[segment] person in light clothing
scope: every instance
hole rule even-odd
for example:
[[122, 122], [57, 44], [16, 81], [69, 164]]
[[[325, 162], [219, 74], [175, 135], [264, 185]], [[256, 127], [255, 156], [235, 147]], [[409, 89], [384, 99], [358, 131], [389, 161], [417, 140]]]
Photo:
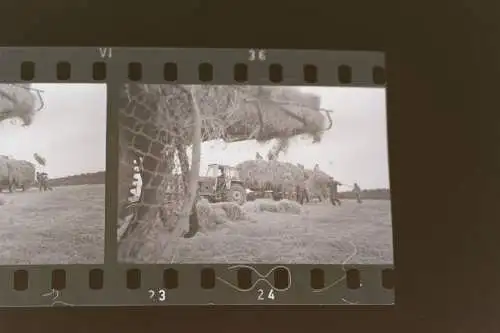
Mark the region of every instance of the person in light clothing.
[[353, 186], [353, 192], [355, 193], [356, 197], [358, 203], [360, 204], [362, 203], [361, 196], [361, 190], [358, 184], [355, 182]]

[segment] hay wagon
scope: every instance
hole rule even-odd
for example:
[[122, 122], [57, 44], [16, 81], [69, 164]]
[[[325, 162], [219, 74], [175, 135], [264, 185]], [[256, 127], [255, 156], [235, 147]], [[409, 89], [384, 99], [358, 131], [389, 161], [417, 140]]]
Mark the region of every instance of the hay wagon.
[[30, 188], [33, 184], [35, 179], [35, 166], [31, 162], [22, 160], [17, 160], [9, 158], [5, 156], [0, 156], [0, 192], [5, 189], [8, 189], [10, 193], [19, 188], [25, 191]]
[[207, 199], [211, 202], [235, 202], [241, 205], [247, 201], [251, 201], [260, 198], [271, 198], [275, 200], [280, 200], [288, 196], [295, 189], [295, 185], [287, 186], [287, 184], [272, 182], [274, 181], [259, 183], [242, 177], [243, 171], [240, 164], [236, 167], [217, 164], [210, 164], [206, 176], [199, 178], [199, 196]]

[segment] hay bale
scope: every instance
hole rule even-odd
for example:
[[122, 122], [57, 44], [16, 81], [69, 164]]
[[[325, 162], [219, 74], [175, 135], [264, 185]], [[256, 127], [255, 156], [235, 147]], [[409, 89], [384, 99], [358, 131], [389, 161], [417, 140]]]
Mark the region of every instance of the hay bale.
[[196, 208], [198, 216], [198, 220], [199, 226], [201, 230], [214, 230], [216, 225], [224, 222], [224, 216], [218, 212], [213, 209], [210, 204], [206, 199], [200, 199], [196, 204]]
[[231, 221], [246, 220], [250, 220], [241, 206], [235, 203], [230, 202], [214, 203], [209, 203], [207, 199], [202, 199], [197, 202], [196, 207], [198, 215], [198, 219], [201, 230], [214, 230], [217, 225], [226, 224]]
[[222, 209], [230, 220], [233, 221], [243, 220], [247, 218], [245, 212], [242, 207], [238, 204], [233, 202], [222, 202], [218, 203], [214, 203], [210, 205], [215, 209]]
[[302, 207], [297, 202], [284, 199], [285, 200], [280, 200], [277, 204], [278, 212], [282, 213], [295, 214], [300, 214], [302, 211]]
[[282, 187], [286, 191], [293, 191], [295, 186], [299, 185], [305, 180], [304, 173], [299, 167], [290, 163], [277, 161], [249, 160], [238, 164], [234, 167], [238, 170], [240, 179], [242, 180], [246, 187], [252, 190], [257, 190], [272, 189], [276, 190]]
[[286, 199], [278, 201], [274, 201], [267, 199], [258, 199], [252, 202], [248, 202], [243, 205], [243, 209], [248, 212], [258, 213], [261, 212], [284, 213], [287, 214], [301, 214], [302, 210], [301, 206], [297, 203]]

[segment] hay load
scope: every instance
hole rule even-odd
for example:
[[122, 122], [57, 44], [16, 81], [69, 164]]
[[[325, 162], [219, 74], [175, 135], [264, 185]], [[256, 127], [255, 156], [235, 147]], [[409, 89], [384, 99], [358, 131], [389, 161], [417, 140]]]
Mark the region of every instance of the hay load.
[[214, 139], [214, 134], [229, 142], [255, 139], [260, 142], [265, 142], [277, 138], [287, 138], [302, 134], [311, 136], [318, 142], [323, 132], [328, 126], [323, 115], [320, 111], [320, 96], [304, 93], [295, 88], [287, 88], [248, 86], [235, 87], [231, 86], [219, 86], [210, 94], [212, 99], [216, 96], [223, 97], [216, 100], [232, 100], [231, 107], [227, 109], [224, 115], [220, 115], [220, 105], [213, 105], [213, 100], [201, 101], [200, 105], [204, 121], [203, 136], [205, 140]]
[[239, 176], [245, 186], [249, 189], [254, 191], [283, 189], [285, 191], [294, 191], [296, 186], [301, 184], [305, 181], [303, 169], [302, 170], [294, 164], [272, 160], [273, 161], [257, 160], [249, 160], [238, 164], [234, 167], [238, 170]]
[[[33, 92], [40, 92], [32, 89], [30, 84], [6, 84], [2, 83], [0, 86], [0, 122], [9, 119], [20, 119], [26, 127], [32, 123], [35, 113], [37, 110], [37, 99]], [[42, 102], [41, 97], [38, 95], [40, 102]]]
[[307, 179], [305, 183], [309, 196], [313, 196], [319, 197], [323, 199], [327, 198], [329, 195], [329, 189], [328, 185], [330, 177], [331, 176], [322, 171], [319, 168], [314, 170], [306, 169], [304, 171], [306, 175]]
[[0, 160], [0, 188], [17, 188], [19, 187], [25, 189], [29, 188], [33, 184], [35, 180], [35, 165], [28, 161], [11, 159], [1, 155]]
[[9, 164], [8, 166], [9, 161], [8, 157], [4, 155], [0, 156], [0, 188], [7, 187], [8, 187], [10, 183], [10, 179]]
[[35, 177], [36, 169], [34, 164], [28, 161], [22, 160], [9, 160], [9, 166], [11, 174], [12, 185], [16, 187], [20, 187], [24, 190], [30, 187], [35, 181]]

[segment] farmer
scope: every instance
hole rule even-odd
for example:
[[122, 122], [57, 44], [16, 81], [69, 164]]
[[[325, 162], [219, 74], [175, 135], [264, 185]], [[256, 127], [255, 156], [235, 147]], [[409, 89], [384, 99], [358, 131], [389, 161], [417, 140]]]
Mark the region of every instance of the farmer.
[[52, 189], [48, 184], [48, 174], [44, 172], [43, 172], [39, 174], [40, 180], [39, 186], [40, 188], [40, 192], [43, 188], [43, 191], [52, 190]]
[[42, 191], [43, 187], [43, 183], [42, 174], [40, 172], [36, 172], [36, 179], [39, 187], [39, 191]]
[[335, 178], [331, 177], [330, 176], [328, 185], [330, 192], [330, 200], [333, 206], [336, 206], [338, 203], [339, 207], [341, 205], [341, 201], [338, 198], [338, 186], [342, 186], [342, 184], [334, 179]]
[[217, 178], [217, 190], [219, 191], [224, 190], [225, 183], [224, 168], [221, 166], [219, 166], [219, 174]]
[[[298, 201], [302, 206], [304, 203], [304, 198], [309, 204], [309, 196], [307, 190], [306, 182], [304, 181], [296, 186], [297, 199], [297, 203]], [[307, 178], [309, 177], [305, 176], [305, 180], [309, 179]]]
[[361, 190], [358, 184], [355, 182], [353, 185], [353, 192], [355, 193], [356, 197], [358, 203], [360, 204], [362, 203], [361, 196]]

